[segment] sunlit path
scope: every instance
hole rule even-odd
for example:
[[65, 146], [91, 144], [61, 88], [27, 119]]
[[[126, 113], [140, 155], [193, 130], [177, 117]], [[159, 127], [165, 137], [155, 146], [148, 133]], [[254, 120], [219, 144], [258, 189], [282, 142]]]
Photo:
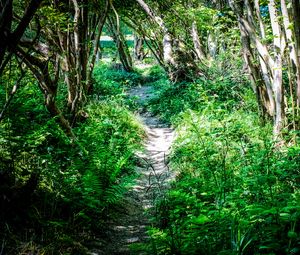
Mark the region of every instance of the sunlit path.
[[[122, 204], [124, 210], [116, 221], [110, 222], [111, 226], [108, 234], [109, 240], [104, 248], [100, 245], [102, 247], [100, 251], [96, 249], [90, 253], [94, 255], [127, 254], [147, 254], [143, 249], [143, 244], [148, 240], [147, 231], [147, 226], [149, 223], [149, 211], [153, 206], [155, 198], [167, 187], [168, 183], [173, 177], [168, 166], [168, 157], [174, 137], [174, 130], [162, 122], [156, 117], [153, 116], [145, 109], [139, 112], [136, 117], [140, 119], [144, 126], [147, 134], [144, 144], [146, 150], [136, 153], [140, 161], [140, 166], [135, 167], [139, 177], [138, 177], [134, 185], [127, 193]], [[140, 87], [133, 87], [128, 93], [130, 97], [135, 99], [140, 106], [144, 105], [153, 95], [153, 88], [149, 86]]]

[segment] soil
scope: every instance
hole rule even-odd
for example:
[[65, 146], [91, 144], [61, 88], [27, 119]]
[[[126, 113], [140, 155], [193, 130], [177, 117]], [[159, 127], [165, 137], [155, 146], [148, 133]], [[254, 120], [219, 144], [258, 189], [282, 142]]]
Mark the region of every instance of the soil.
[[136, 170], [139, 176], [136, 181], [135, 185], [127, 192], [121, 204], [122, 210], [117, 214], [118, 218], [108, 223], [109, 227], [106, 233], [108, 237], [105, 241], [99, 241], [93, 244], [94, 249], [88, 254], [95, 255], [141, 255], [148, 254], [145, 250], [145, 244], [149, 238], [147, 235], [147, 226], [149, 226], [149, 218], [152, 216], [150, 212], [153, 207], [155, 201], [164, 191], [168, 187], [168, 183], [172, 180], [174, 176], [169, 170], [167, 160], [171, 144], [174, 138], [174, 131], [156, 117], [151, 115], [146, 108], [147, 103], [154, 95], [152, 86], [140, 86], [132, 88], [128, 91], [128, 95], [133, 99], [135, 99], [140, 108], [138, 115], [145, 127], [147, 133], [147, 137], [144, 142], [145, 148], [144, 152], [137, 153], [140, 163]]

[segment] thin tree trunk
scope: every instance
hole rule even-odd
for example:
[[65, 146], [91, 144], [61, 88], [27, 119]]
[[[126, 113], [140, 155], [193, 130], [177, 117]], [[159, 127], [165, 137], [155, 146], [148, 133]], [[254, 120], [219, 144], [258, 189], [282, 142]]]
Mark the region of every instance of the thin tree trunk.
[[76, 70], [71, 70], [71, 72], [76, 72], [75, 77], [75, 83], [71, 83], [70, 86], [73, 87], [70, 91], [71, 96], [70, 97], [69, 107], [70, 113], [74, 116], [72, 117], [74, 120], [77, 110], [78, 103], [79, 103], [83, 100], [83, 96], [84, 90], [83, 92], [82, 67], [82, 58], [81, 60], [82, 48], [81, 33], [82, 33], [81, 29], [80, 29], [82, 25], [81, 18], [81, 13], [79, 5], [77, 1], [78, 0], [72, 0], [74, 8], [75, 13], [74, 14], [74, 18], [73, 22], [74, 26], [74, 42], [75, 66]]
[[159, 47], [156, 47], [152, 45], [151, 44], [146, 38], [145, 42], [148, 47], [159, 64], [159, 65], [163, 67], [163, 68], [166, 72], [168, 71], [166, 67], [164, 61], [163, 63], [163, 59], [160, 53], [161, 53]]
[[260, 34], [261, 38], [263, 38], [264, 40], [265, 36], [265, 28], [262, 20], [261, 13], [260, 9], [259, 0], [255, 0], [254, 3], [255, 8], [256, 16], [258, 20], [260, 29]]
[[[144, 39], [144, 43], [146, 44], [156, 60], [157, 60], [158, 64], [163, 67], [166, 72], [168, 71], [165, 65], [163, 58], [163, 53], [162, 46], [159, 39], [157, 37], [157, 33], [155, 34], [151, 34], [151, 36], [150, 37], [140, 24], [135, 24], [133, 20], [128, 20], [130, 21], [125, 21], [125, 25], [126, 24], [139, 34]], [[146, 23], [145, 26], [147, 27], [151, 25], [148, 19], [144, 22]]]
[[[21, 20], [13, 32], [11, 30], [12, 19], [12, 15], [13, 7], [12, 8], [13, 1], [10, 0], [4, 1], [3, 0], [0, 2], [2, 9], [1, 8], [0, 25], [0, 74], [2, 73], [6, 65], [9, 61], [12, 55], [19, 43], [25, 31], [35, 14], [39, 8], [42, 1], [40, 0], [31, 0], [28, 5]], [[5, 60], [4, 59], [6, 51], [9, 51], [9, 53]]]
[[270, 79], [270, 77], [268, 69], [266, 64], [261, 57], [262, 56], [257, 56], [259, 57], [259, 61], [262, 74], [262, 78], [264, 82], [268, 96], [267, 105], [267, 110], [270, 117], [275, 118], [275, 102], [273, 94], [272, 83]]
[[277, 137], [279, 135], [284, 125], [284, 119], [285, 115], [284, 110], [284, 98], [282, 78], [282, 47], [283, 47], [282, 43], [281, 34], [277, 11], [276, 7], [275, 0], [270, 0], [268, 5], [269, 7], [270, 16], [272, 28], [274, 39], [273, 38], [274, 44], [274, 57], [275, 59], [273, 69], [273, 87], [275, 99], [275, 111], [276, 111], [274, 127], [274, 133]]
[[[255, 45], [256, 50], [257, 48], [258, 53], [263, 60], [266, 64], [268, 68], [268, 69], [272, 70], [272, 68], [274, 65], [274, 61], [270, 54], [268, 50], [268, 48], [257, 35], [255, 27], [244, 17], [240, 14], [236, 14], [238, 15], [238, 20], [245, 30], [248, 33]], [[234, 6], [233, 5], [233, 10], [236, 11], [236, 7]]]
[[300, 4], [299, 0], [292, 0], [292, 11], [293, 23], [295, 34], [296, 48], [298, 59], [300, 58]]
[[281, 7], [283, 19], [284, 29], [286, 37], [287, 42], [289, 47], [289, 55], [290, 61], [288, 61], [288, 64], [291, 65], [288, 69], [289, 82], [290, 86], [290, 92], [292, 104], [293, 124], [294, 129], [296, 128], [295, 117], [295, 109], [294, 96], [293, 83], [294, 77], [293, 73], [295, 73], [296, 81], [296, 98], [297, 112], [300, 106], [300, 69], [299, 60], [297, 54], [297, 50], [295, 40], [296, 42], [295, 35], [291, 28], [291, 22], [286, 2], [285, 0], [281, 0]]
[[73, 132], [70, 124], [56, 104], [56, 96], [58, 87], [58, 83], [59, 67], [60, 69], [58, 59], [56, 63], [55, 78], [51, 79], [50, 75], [49, 68], [47, 61], [43, 62], [27, 53], [20, 48], [18, 48], [16, 53], [18, 57], [24, 61], [27, 66], [31, 71], [38, 81], [39, 87], [44, 96], [45, 101], [45, 105], [48, 111], [52, 117], [57, 117], [59, 123], [61, 127], [65, 130], [66, 134], [74, 138], [76, 137]]
[[[295, 44], [296, 56], [299, 64], [300, 62], [300, 4], [299, 0], [291, 0], [292, 4], [292, 10], [293, 24], [295, 39]], [[297, 82], [298, 86], [297, 87], [296, 93], [297, 103], [297, 117], [299, 117], [300, 115], [300, 104], [299, 100], [300, 96], [300, 87], [298, 81]]]
[[2, 65], [6, 50], [9, 45], [9, 42], [8, 37], [11, 31], [11, 28], [13, 16], [13, 9], [12, 0], [4, 1], [6, 0], [1, 0], [0, 3], [1, 10], [0, 17], [0, 39], [1, 37], [0, 44], [0, 67]]
[[119, 25], [117, 20], [115, 23], [115, 21], [112, 17], [108, 16], [108, 19], [109, 29], [112, 35], [118, 50], [119, 58], [123, 66], [124, 70], [128, 72], [132, 72], [133, 71], [132, 60], [124, 36], [119, 30]]
[[144, 59], [145, 55], [143, 44], [144, 44], [144, 39], [141, 37], [137, 35], [134, 35], [134, 56], [135, 60], [140, 61], [142, 61]]
[[[266, 88], [268, 94], [269, 102], [268, 112], [271, 117], [275, 118], [275, 103], [273, 95], [272, 84], [270, 72], [268, 69], [267, 65], [263, 58], [262, 58], [260, 54], [258, 57], [263, 79], [265, 84]], [[266, 37], [265, 32], [265, 27], [262, 20], [260, 8], [259, 4], [259, 0], [255, 0], [254, 3], [254, 7], [256, 15], [259, 25], [259, 32], [262, 39], [265, 40]], [[248, 15], [252, 17], [253, 16], [253, 12], [250, 8], [249, 2], [247, 2], [247, 6], [249, 10]]]
[[106, 1], [105, 9], [99, 20], [98, 25], [97, 23], [98, 30], [95, 38], [94, 41], [92, 54], [90, 58], [91, 60], [90, 59], [89, 67], [87, 73], [87, 92], [90, 93], [92, 92], [93, 88], [92, 79], [92, 75], [97, 57], [98, 57], [100, 39], [102, 32], [102, 30], [106, 20], [109, 8], [109, 1]]
[[162, 19], [162, 18], [154, 14], [154, 13], [146, 3], [142, 0], [136, 0], [148, 15], [152, 20], [152, 21], [156, 23], [162, 31], [163, 33], [163, 51], [164, 61], [166, 65], [174, 66], [176, 65], [173, 54], [173, 47], [172, 45], [173, 39], [168, 29]]
[[[249, 39], [242, 41], [244, 47], [242, 48], [246, 49], [246, 54], [244, 51], [244, 57], [245, 61], [248, 66], [250, 74], [252, 72], [253, 79], [256, 86], [253, 86], [255, 93], [258, 93], [257, 98], [260, 101], [259, 104], [263, 104], [265, 112], [270, 116], [275, 116], [275, 101], [274, 101], [272, 85], [271, 86], [272, 73], [274, 62], [270, 55], [266, 46], [262, 43], [260, 38], [256, 34], [255, 26], [253, 18], [253, 11], [250, 6], [249, 2], [246, 0], [245, 1], [244, 9], [245, 7], [247, 16], [244, 16], [244, 10], [234, 1], [230, 1], [230, 5], [236, 14], [238, 19], [241, 36]], [[254, 42], [255, 48], [258, 52], [258, 59], [260, 66], [260, 70], [255, 63], [256, 62], [254, 54], [252, 52], [250, 44], [250, 38]], [[261, 34], [264, 34], [263, 23], [260, 28], [261, 30]], [[257, 16], [261, 13], [256, 12]], [[248, 57], [247, 54], [251, 54]]]
[[193, 21], [191, 31], [191, 35], [193, 40], [194, 48], [197, 58], [201, 61], [206, 60], [206, 54], [205, 54], [201, 43], [199, 37], [198, 32], [197, 25], [196, 21]]
[[268, 112], [269, 116], [270, 115], [271, 107], [271, 102], [273, 101], [273, 97], [268, 94], [262, 79], [260, 71], [257, 66], [253, 64], [253, 54], [251, 50], [250, 42], [250, 38], [249, 36], [241, 25], [240, 23], [239, 26], [241, 34], [241, 43], [242, 41], [243, 54], [244, 60], [248, 68], [249, 73], [252, 86], [252, 88], [256, 96], [258, 106], [261, 117], [264, 119]]

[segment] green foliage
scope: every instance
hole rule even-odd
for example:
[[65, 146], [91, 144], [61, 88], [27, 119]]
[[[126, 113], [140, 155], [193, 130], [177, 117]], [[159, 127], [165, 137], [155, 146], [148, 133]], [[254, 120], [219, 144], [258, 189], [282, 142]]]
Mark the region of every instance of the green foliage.
[[[0, 238], [5, 244], [5, 252], [9, 254], [29, 253], [35, 250], [49, 254], [53, 252], [57, 254], [84, 254], [86, 250], [82, 242], [90, 238], [91, 230], [95, 233], [104, 228], [103, 221], [112, 213], [125, 192], [134, 181], [135, 175], [133, 170], [135, 159], [134, 153], [141, 148], [141, 142], [144, 135], [143, 128], [127, 108], [121, 98], [115, 100], [111, 97], [105, 101], [94, 100], [88, 104], [86, 111], [89, 115], [87, 121], [79, 124], [74, 130], [77, 140], [70, 140], [60, 128], [55, 119], [50, 119], [43, 105], [43, 99], [40, 95], [36, 85], [29, 77], [23, 80], [28, 83], [22, 86], [9, 108], [7, 113], [9, 117], [0, 122], [0, 174], [1, 208], [5, 208], [0, 213], [1, 221], [0, 226], [1, 230]], [[1, 97], [4, 98], [5, 91], [1, 90]]]
[[[83, 184], [80, 191], [83, 195], [82, 205], [89, 205], [91, 202], [92, 208], [94, 202], [98, 203], [103, 208], [116, 203], [126, 189], [125, 188], [130, 178], [123, 179], [119, 178], [133, 174], [133, 164], [134, 152], [140, 148], [140, 141], [144, 133], [142, 127], [135, 118], [128, 110], [121, 106], [116, 102], [101, 102], [101, 105], [97, 104], [89, 105], [88, 112], [90, 116], [87, 124], [78, 129], [79, 143], [82, 148], [83, 158], [80, 162], [81, 166], [77, 167], [77, 161], [71, 168], [74, 175], [81, 168], [83, 179]], [[73, 167], [78, 170], [73, 171]]]
[[238, 72], [238, 68], [229, 68], [233, 65], [227, 62], [224, 55], [221, 60], [209, 70], [207, 80], [199, 80], [195, 82], [170, 85], [162, 90], [160, 95], [152, 101], [151, 110], [176, 126], [177, 137], [173, 149], [170, 165], [177, 175], [169, 190], [162, 199], [158, 199], [153, 218], [153, 227], [148, 231], [151, 238], [151, 254], [237, 254], [241, 255], [264, 254], [297, 254], [300, 243], [299, 234], [300, 206], [299, 162], [298, 157], [300, 150], [297, 146], [278, 148], [276, 142], [272, 140], [272, 127], [268, 125], [261, 127], [256, 111], [255, 99], [251, 95], [246, 78]]
[[168, 85], [168, 78], [166, 73], [163, 69], [163, 68], [158, 65], [154, 65], [149, 68], [145, 68], [143, 71], [143, 74], [145, 78], [146, 76], [146, 81], [149, 83], [155, 82], [159, 82], [164, 83], [162, 84], [160, 84], [154, 86], [158, 89], [161, 89], [160, 85], [167, 83]]
[[256, 107], [252, 97], [249, 91], [249, 85], [244, 74], [240, 74], [238, 71], [242, 63], [237, 61], [233, 63], [226, 61], [226, 56], [220, 55], [219, 60], [207, 70], [207, 77], [199, 79], [192, 83], [188, 82], [177, 83], [175, 84], [164, 83], [164, 86], [156, 86], [159, 91], [158, 97], [154, 98], [150, 104], [150, 109], [153, 113], [158, 115], [165, 121], [175, 123], [180, 114], [189, 109], [202, 111], [210, 105], [221, 110], [225, 110], [238, 109], [242, 107], [246, 104], [250, 111]]
[[299, 246], [300, 240], [297, 233], [299, 229], [296, 223], [300, 220], [299, 207], [299, 163], [298, 156], [300, 152], [299, 148], [292, 147], [285, 151], [276, 150], [275, 144], [270, 140], [272, 127], [258, 128], [256, 117], [240, 110], [230, 113], [216, 109], [208, 111], [197, 112], [189, 110], [183, 114], [177, 129], [178, 136], [173, 151], [172, 168], [178, 172], [176, 180], [164, 200], [160, 201], [157, 206], [159, 212], [154, 221], [160, 224], [150, 232], [158, 254], [285, 254]]
[[[100, 44], [101, 49], [103, 53], [102, 57], [107, 58], [114, 58], [116, 57], [116, 53], [117, 49], [115, 42], [111, 39], [111, 40], [106, 39], [101, 39]], [[134, 41], [132, 40], [126, 40], [126, 43], [129, 48], [132, 49], [134, 45]]]
[[137, 85], [141, 84], [144, 80], [143, 76], [137, 71], [131, 73], [127, 72], [121, 68], [117, 69], [112, 65], [105, 64], [101, 64], [95, 67], [94, 73], [95, 89], [95, 94], [101, 96], [106, 96], [117, 95], [122, 94], [123, 91], [133, 86], [133, 85]]

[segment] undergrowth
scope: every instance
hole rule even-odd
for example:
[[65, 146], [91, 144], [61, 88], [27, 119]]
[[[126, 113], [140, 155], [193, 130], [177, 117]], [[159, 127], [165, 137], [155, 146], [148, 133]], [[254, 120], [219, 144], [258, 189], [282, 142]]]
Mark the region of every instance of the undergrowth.
[[[145, 134], [143, 128], [139, 122], [129, 110], [123, 97], [101, 90], [101, 97], [92, 98], [85, 109], [88, 116], [87, 120], [81, 123], [74, 129], [76, 140], [70, 140], [59, 127], [54, 119], [50, 119], [43, 105], [43, 98], [39, 96], [36, 84], [32, 83], [23, 87], [19, 92], [19, 96], [11, 104], [8, 112], [15, 112], [0, 123], [0, 162], [2, 179], [0, 180], [1, 198], [1, 227], [0, 240], [5, 254], [84, 254], [88, 251], [84, 243], [96, 235], [102, 235], [106, 227], [105, 223], [113, 214], [124, 194], [134, 182], [135, 176], [134, 167], [136, 160], [134, 153], [141, 148], [141, 142]], [[114, 77], [109, 81], [100, 79], [97, 84], [97, 71], [95, 75], [95, 90], [102, 86], [106, 86], [105, 82], [112, 83], [119, 80], [117, 87], [127, 86], [126, 79], [140, 79], [138, 74], [127, 77], [121, 75], [124, 79], [120, 81], [115, 70]], [[24, 98], [29, 98], [25, 104]]]
[[277, 142], [272, 139], [272, 131], [269, 125], [261, 126], [256, 107], [257, 107], [246, 77], [238, 72], [242, 67], [234, 65], [223, 69], [224, 61], [209, 70], [207, 79], [201, 79], [191, 83], [174, 84], [161, 89], [160, 96], [152, 101], [150, 106], [153, 112], [176, 127], [177, 138], [173, 146], [170, 165], [177, 175], [171, 187], [162, 198], [157, 199], [152, 225], [149, 231], [151, 242], [148, 248], [150, 254], [235, 254], [242, 255], [265, 254], [300, 254], [299, 222], [300, 218], [300, 163], [299, 159], [300, 149], [296, 146], [278, 148]]
[[149, 110], [154, 114], [160, 117], [164, 121], [171, 124], [175, 123], [179, 115], [187, 110], [192, 110], [201, 111], [208, 108], [206, 107], [209, 105], [217, 109], [230, 111], [234, 109], [245, 107], [245, 103], [249, 111], [256, 109], [255, 100], [249, 89], [249, 83], [244, 75], [241, 75], [237, 69], [240, 63], [234, 63], [238, 66], [224, 68], [221, 61], [216, 61], [216, 64], [212, 66], [206, 71], [206, 75], [191, 82], [172, 83], [164, 81], [163, 75], [158, 84], [153, 84], [158, 91], [158, 96], [151, 101], [149, 105]]
[[113, 95], [115, 96], [124, 94], [124, 92], [134, 86], [156, 85], [159, 86], [159, 84], [167, 82], [167, 78], [165, 73], [161, 67], [155, 65], [148, 68], [139, 69], [135, 68], [134, 72], [129, 73], [125, 71], [121, 68], [117, 66], [101, 63], [95, 69], [94, 74], [95, 88], [94, 94], [103, 97], [109, 97]]
[[[59, 127], [54, 119], [50, 119], [43, 106], [43, 99], [37, 91], [37, 87], [29, 75], [24, 81], [17, 97], [12, 103], [8, 112], [9, 118], [4, 119], [0, 125], [1, 206], [0, 216], [2, 220], [0, 237], [6, 254], [85, 254], [87, 250], [85, 242], [105, 232], [105, 223], [113, 214], [128, 187], [134, 182], [135, 152], [141, 148], [141, 142], [145, 134], [141, 125], [130, 110], [138, 110], [138, 106], [134, 99], [129, 99], [124, 92], [134, 86], [152, 86], [157, 93], [146, 107], [163, 120], [172, 124], [176, 129], [177, 137], [173, 147], [169, 164], [176, 173], [176, 178], [167, 192], [156, 200], [152, 222], [152, 226], [149, 230], [150, 242], [132, 247], [138, 252], [147, 250], [150, 255], [181, 254], [185, 255], [200, 254], [241, 255], [264, 254], [300, 254], [300, 221], [300, 150], [298, 146], [279, 146], [272, 138], [272, 131], [269, 125], [262, 126], [256, 113], [257, 107], [246, 76], [241, 73], [241, 62], [229, 63], [224, 57], [209, 69], [204, 77], [192, 82], [170, 83], [162, 69], [156, 66], [136, 71], [130, 74], [105, 64], [96, 67], [94, 75], [94, 94], [85, 108], [88, 118], [74, 129], [77, 140], [70, 140]], [[0, 91], [0, 97], [5, 99], [5, 91]]]
[[230, 114], [218, 111], [202, 112], [187, 111], [182, 117], [182, 121], [177, 128], [178, 136], [173, 149], [173, 155], [171, 161], [171, 168], [178, 172], [176, 180], [163, 200], [159, 201], [157, 205], [159, 213], [155, 217], [158, 226], [150, 231], [157, 254], [298, 254], [300, 241], [298, 234], [300, 229], [297, 223], [300, 219], [299, 208], [300, 201], [299, 190], [300, 186], [299, 179], [299, 148], [295, 147], [289, 148], [283, 151], [276, 149], [275, 144], [270, 138], [270, 127], [261, 128], [257, 126], [256, 118], [239, 110]]

